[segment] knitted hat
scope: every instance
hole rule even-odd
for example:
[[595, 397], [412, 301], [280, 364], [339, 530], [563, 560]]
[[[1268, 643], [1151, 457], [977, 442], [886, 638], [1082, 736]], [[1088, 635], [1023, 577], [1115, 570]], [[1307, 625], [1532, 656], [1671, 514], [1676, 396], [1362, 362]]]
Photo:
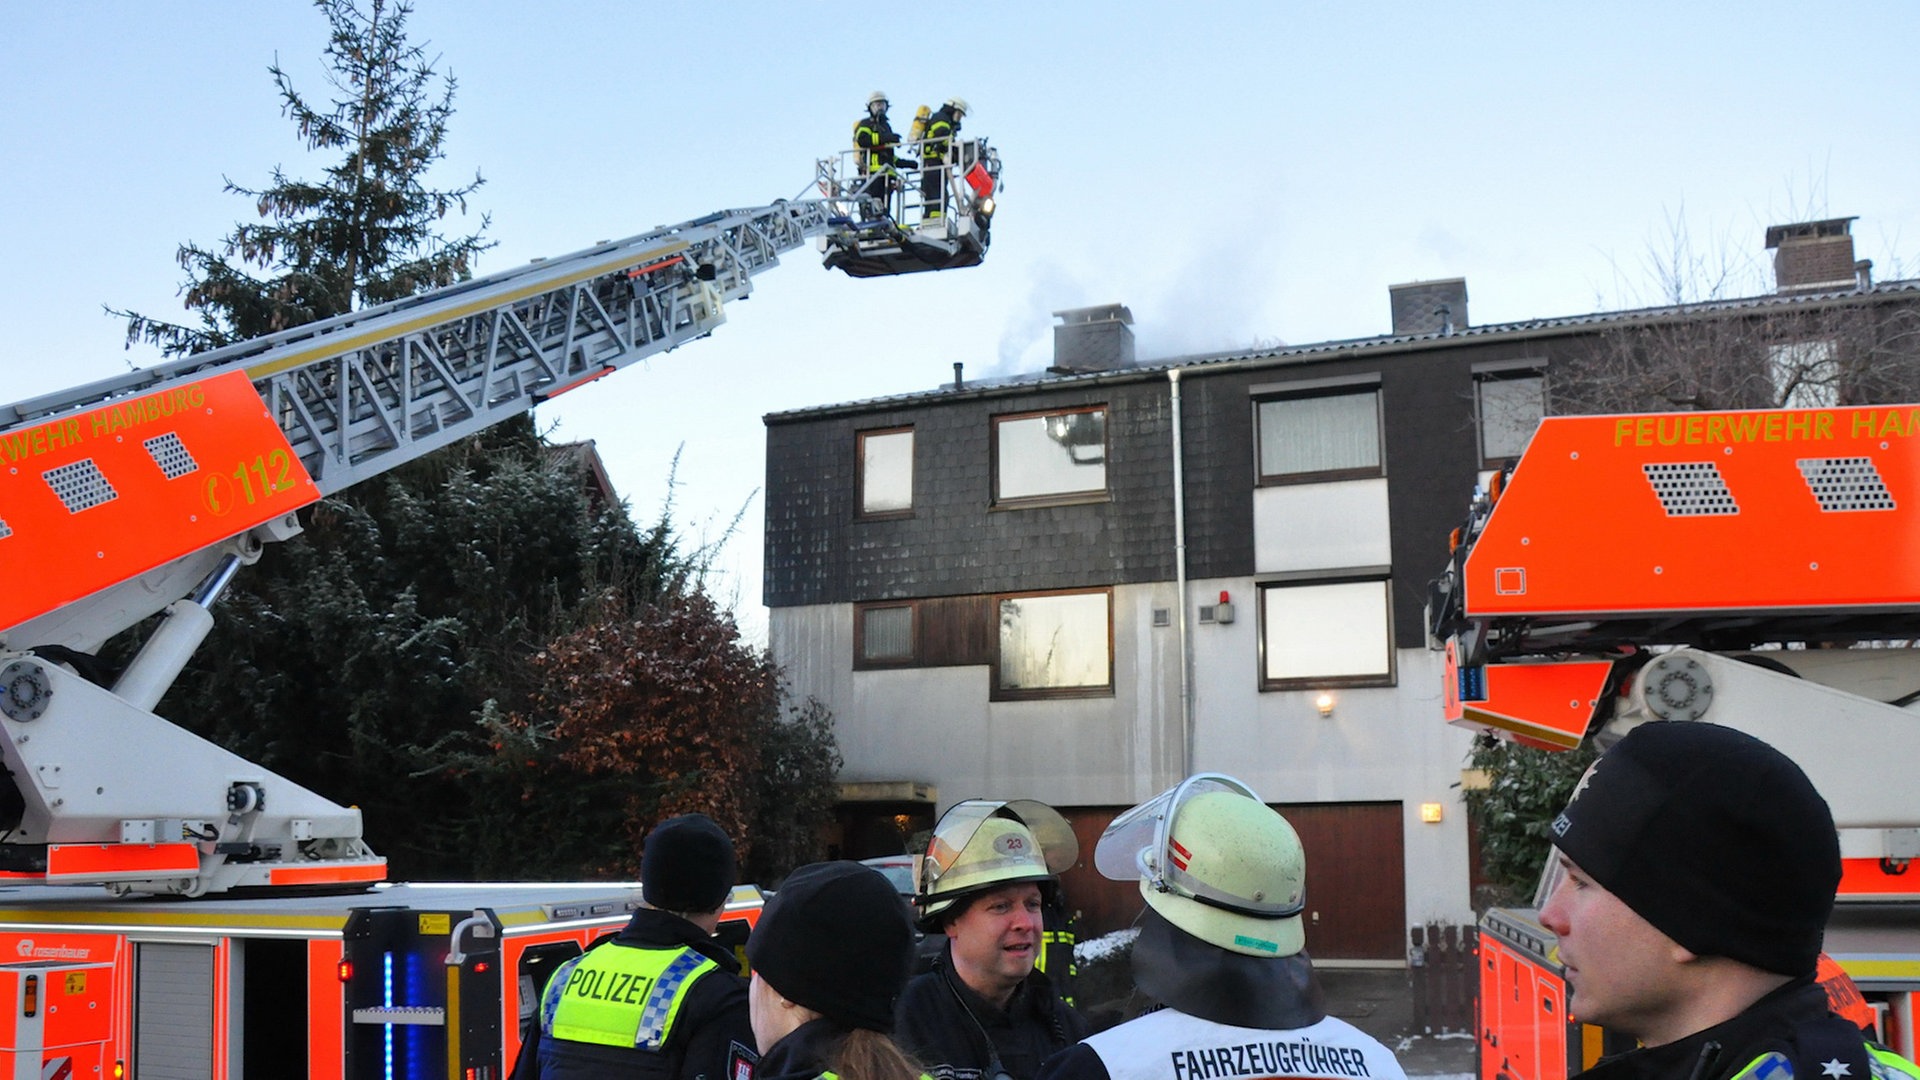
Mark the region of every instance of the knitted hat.
[[714, 911], [724, 903], [737, 877], [734, 847], [725, 832], [708, 816], [696, 813], [677, 816], [660, 823], [645, 838], [641, 868], [643, 899], [652, 907], [670, 912], [699, 913]]
[[782, 997], [846, 1026], [889, 1033], [893, 1030], [895, 1003], [908, 980], [915, 944], [908, 907], [891, 883], [879, 872], [851, 861], [813, 863], [792, 872], [764, 909], [746, 947], [750, 967]]
[[1694, 954], [1726, 956], [1771, 972], [1797, 976], [1814, 970], [1841, 873], [1837, 832], [1828, 806], [1799, 767], [1773, 747], [1734, 729], [1701, 722], [1670, 721], [1641, 724], [1605, 753], [1580, 781], [1569, 804], [1551, 824], [1552, 842], [1585, 873], [1655, 927]]

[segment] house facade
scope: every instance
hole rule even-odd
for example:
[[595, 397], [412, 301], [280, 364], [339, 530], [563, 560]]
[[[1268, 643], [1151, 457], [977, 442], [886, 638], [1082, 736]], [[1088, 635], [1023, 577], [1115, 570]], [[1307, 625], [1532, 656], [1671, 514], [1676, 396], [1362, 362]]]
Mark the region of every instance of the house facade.
[[1082, 838], [1081, 865], [1065, 882], [1086, 934], [1125, 925], [1139, 909], [1138, 894], [1091, 871], [1092, 843], [1113, 814], [1200, 770], [1243, 779], [1294, 822], [1309, 850], [1308, 948], [1319, 960], [1403, 964], [1409, 925], [1472, 920], [1470, 836], [1460, 785], [1474, 735], [1442, 722], [1442, 661], [1427, 648], [1423, 611], [1428, 582], [1445, 566], [1449, 532], [1464, 520], [1476, 486], [1520, 450], [1548, 405], [1549, 373], [1648, 328], [1679, 322], [1769, 319], [1845, 305], [1915, 304], [1914, 283], [1789, 291], [1750, 300], [1479, 327], [1468, 322], [1466, 282], [1455, 278], [1392, 288], [1393, 333], [1365, 339], [1144, 362], [1134, 358], [1129, 313], [1120, 305], [1061, 312], [1048, 371], [992, 381], [955, 380], [929, 392], [768, 415], [765, 590], [771, 651], [799, 696], [817, 697], [834, 712], [843, 757], [842, 857], [891, 854], [950, 803], [969, 797], [1042, 799], [1066, 812]]

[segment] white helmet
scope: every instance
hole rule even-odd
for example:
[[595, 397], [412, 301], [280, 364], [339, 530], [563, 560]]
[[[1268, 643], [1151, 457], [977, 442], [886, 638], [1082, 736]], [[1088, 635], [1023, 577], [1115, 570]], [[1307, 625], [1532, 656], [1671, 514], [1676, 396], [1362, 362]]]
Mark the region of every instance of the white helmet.
[[1221, 774], [1197, 774], [1176, 787], [1118, 816], [1101, 837], [1095, 852], [1096, 866], [1104, 876], [1117, 880], [1138, 879], [1147, 904], [1172, 924], [1196, 938], [1229, 951], [1259, 957], [1287, 957], [1301, 952], [1305, 944], [1300, 915], [1304, 907], [1305, 855], [1295, 830], [1243, 783]]
[[870, 94], [867, 103], [870, 109], [873, 105], [878, 104], [884, 107], [889, 104], [889, 100], [885, 92], [877, 90]]
[[964, 99], [957, 97], [951, 97], [945, 103], [946, 107], [952, 110], [958, 115], [964, 116], [971, 113], [969, 105]]
[[1008, 884], [1050, 882], [1078, 859], [1078, 844], [1070, 824], [1053, 808], [1033, 800], [968, 800], [951, 806], [936, 825], [927, 853], [919, 860], [917, 871], [918, 894], [914, 899], [924, 923], [934, 922], [959, 901]]

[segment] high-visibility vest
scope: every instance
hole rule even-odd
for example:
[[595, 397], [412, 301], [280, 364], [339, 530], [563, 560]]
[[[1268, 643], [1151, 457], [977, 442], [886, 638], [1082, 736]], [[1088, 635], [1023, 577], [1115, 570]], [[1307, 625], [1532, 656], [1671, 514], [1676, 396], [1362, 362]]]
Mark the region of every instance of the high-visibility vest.
[[719, 965], [691, 948], [647, 949], [610, 944], [591, 950], [562, 966], [549, 981], [542, 1003], [543, 1034], [560, 1040], [658, 1051], [666, 1042], [685, 999], [695, 980]]

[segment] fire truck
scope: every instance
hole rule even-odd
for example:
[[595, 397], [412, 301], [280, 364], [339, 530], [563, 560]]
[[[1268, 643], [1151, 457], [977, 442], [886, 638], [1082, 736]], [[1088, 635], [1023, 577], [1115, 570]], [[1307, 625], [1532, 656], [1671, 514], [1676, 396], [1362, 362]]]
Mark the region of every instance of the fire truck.
[[[1832, 808], [1840, 835], [1843, 877], [1822, 960], [1850, 975], [1856, 1017], [1874, 1022], [1884, 1043], [1911, 1059], [1917, 1046], [1913, 998], [1920, 985], [1920, 795], [1911, 777], [1920, 751], [1920, 409], [1906, 405], [1644, 415], [1551, 417], [1542, 421], [1522, 456], [1490, 480], [1451, 539], [1449, 563], [1427, 597], [1430, 644], [1446, 655], [1448, 720], [1528, 746], [1551, 750], [1610, 745], [1634, 725], [1653, 720], [1708, 721], [1745, 730], [1780, 749], [1802, 766]], [[1551, 876], [1544, 874], [1532, 908], [1490, 911], [1480, 926], [1479, 1070], [1483, 1080], [1561, 1080], [1620, 1047], [1617, 1038], [1572, 1016], [1553, 934], [1537, 920]]]
[[[825, 265], [860, 278], [975, 265], [984, 257], [1000, 158], [978, 138], [955, 147], [951, 214], [928, 215], [907, 186], [870, 196], [843, 156], [816, 166], [817, 196], [728, 211], [0, 408], [0, 768], [0, 1077], [134, 1077], [499, 1078], [514, 1055], [544, 971], [623, 923], [639, 901], [637, 887], [602, 884], [388, 884], [385, 861], [363, 842], [361, 814], [210, 743], [152, 712], [213, 625], [215, 604], [237, 573], [301, 529], [299, 509], [647, 358], [710, 334], [780, 255], [815, 240]], [[759, 910], [758, 891], [743, 886], [732, 899], [721, 932], [740, 945]], [[123, 671], [107, 671], [96, 655], [107, 640], [130, 631], [145, 635]]]

